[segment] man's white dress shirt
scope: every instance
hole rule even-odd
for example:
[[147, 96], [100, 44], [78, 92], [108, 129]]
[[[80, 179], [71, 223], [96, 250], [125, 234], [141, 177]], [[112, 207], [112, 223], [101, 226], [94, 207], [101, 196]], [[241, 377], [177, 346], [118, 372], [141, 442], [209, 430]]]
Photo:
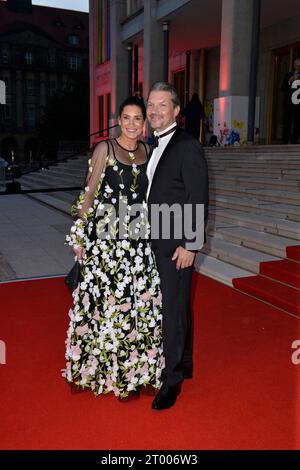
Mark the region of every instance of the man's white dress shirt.
[[[148, 199], [153, 179], [157, 166], [161, 157], [169, 142], [174, 134], [175, 130], [171, 133], [163, 137], [158, 139], [158, 146], [154, 149], [147, 168], [147, 175], [149, 182], [147, 193], [147, 199]], [[155, 131], [153, 135], [158, 136], [167, 132], [178, 125], [175, 121], [173, 124], [159, 133]]]

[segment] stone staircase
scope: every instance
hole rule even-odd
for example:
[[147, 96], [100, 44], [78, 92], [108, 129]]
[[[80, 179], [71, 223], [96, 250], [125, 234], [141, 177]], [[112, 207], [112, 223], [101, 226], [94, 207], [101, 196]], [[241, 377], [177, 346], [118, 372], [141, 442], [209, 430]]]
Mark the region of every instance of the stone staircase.
[[87, 167], [88, 155], [83, 155], [79, 157], [70, 159], [64, 162], [60, 162], [55, 166], [42, 169], [36, 172], [33, 172], [23, 176], [18, 180], [21, 184], [22, 190], [36, 190], [41, 189], [43, 192], [30, 193], [30, 197], [33, 198], [70, 215], [70, 209], [76, 198], [80, 190], [70, 190], [47, 192], [46, 189], [62, 188], [83, 187], [84, 179]]
[[[196, 258], [196, 268], [199, 272], [279, 307], [296, 315], [300, 314], [300, 266], [297, 245], [300, 253], [300, 146], [254, 146], [242, 148], [222, 148], [206, 149], [210, 180], [210, 201], [207, 243]], [[247, 287], [247, 283], [266, 284], [266, 278], [272, 283], [267, 290], [275, 293], [281, 291], [283, 297], [289, 296], [294, 298], [292, 308], [284, 299], [278, 300], [275, 294], [273, 300], [258, 289]], [[273, 270], [263, 270], [269, 264], [278, 266], [280, 261], [281, 275], [276, 277]], [[285, 276], [283, 270], [294, 272], [293, 276]], [[293, 255], [288, 255], [293, 246]], [[285, 261], [289, 258], [289, 264]]]
[[[280, 308], [294, 315], [300, 316], [300, 146], [258, 146], [238, 148], [205, 148], [209, 168], [210, 186], [210, 201], [207, 243], [196, 258], [196, 271]], [[87, 164], [88, 155], [57, 164], [59, 165], [23, 176], [20, 180], [23, 189], [45, 189], [49, 188], [82, 186]], [[71, 206], [79, 192], [67, 190], [54, 192], [32, 193], [31, 197], [69, 214]]]

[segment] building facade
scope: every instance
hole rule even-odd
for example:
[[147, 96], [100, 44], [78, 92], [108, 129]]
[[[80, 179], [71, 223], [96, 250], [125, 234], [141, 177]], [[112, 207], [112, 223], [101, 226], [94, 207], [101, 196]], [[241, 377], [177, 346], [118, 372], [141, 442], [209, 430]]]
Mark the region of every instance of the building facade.
[[[166, 78], [177, 87], [183, 107], [194, 93], [198, 93], [206, 111], [206, 121], [202, 131], [202, 141], [207, 142], [213, 133], [224, 145], [232, 143], [238, 138], [241, 143], [246, 143], [248, 135], [249, 95], [257, 93], [250, 103], [256, 103], [253, 115], [253, 141], [262, 144], [281, 143], [283, 128], [283, 96], [281, 90], [282, 81], [286, 73], [293, 69], [293, 60], [300, 56], [300, 2], [295, 0], [97, 0], [90, 0], [90, 79], [91, 101], [91, 133], [113, 125], [117, 122], [118, 106], [123, 99], [130, 94], [139, 91], [145, 99], [152, 83]], [[255, 25], [257, 34], [255, 43]]]
[[12, 150], [16, 159], [20, 161], [34, 159], [38, 149], [37, 134], [37, 129], [41, 120], [48, 99], [71, 84], [75, 73], [83, 64], [88, 71], [89, 47], [88, 14], [74, 11], [36, 6], [32, 6], [31, 0], [0, 0], [0, 80], [5, 82], [6, 94], [6, 105], [0, 105], [0, 156], [10, 160]]

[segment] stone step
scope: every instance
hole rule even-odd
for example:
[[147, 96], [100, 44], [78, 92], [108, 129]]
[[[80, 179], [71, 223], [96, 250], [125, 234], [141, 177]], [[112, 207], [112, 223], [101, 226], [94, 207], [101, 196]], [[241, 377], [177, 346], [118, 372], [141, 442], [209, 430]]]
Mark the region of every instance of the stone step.
[[50, 193], [34, 193], [29, 196], [34, 199], [42, 202], [47, 204], [54, 208], [59, 210], [62, 211], [68, 215], [70, 215], [70, 212], [71, 206], [70, 202], [67, 202], [64, 200], [57, 198]]
[[77, 191], [56, 191], [58, 192], [46, 193], [52, 196], [53, 198], [58, 199], [65, 201], [71, 205], [74, 204], [78, 196], [79, 192]]
[[45, 175], [43, 174], [37, 174], [35, 175], [27, 175], [19, 179], [19, 181], [23, 187], [23, 183], [31, 185], [32, 189], [37, 188], [57, 187], [58, 186], [62, 187], [67, 186], [71, 187], [75, 186], [82, 187], [82, 179], [76, 178], [72, 176], [65, 175], [67, 176], [60, 175], [62, 176], [53, 176], [50, 174]]
[[279, 160], [283, 160], [285, 159], [290, 161], [294, 160], [295, 161], [300, 161], [300, 154], [298, 153], [273, 153], [272, 152], [264, 153], [259, 152], [255, 153], [243, 152], [245, 153], [234, 153], [236, 152], [229, 153], [219, 152], [211, 153], [204, 150], [207, 158], [212, 160], [217, 159], [234, 159], [243, 161], [248, 159], [249, 160], [259, 160], [263, 161], [263, 160], [267, 161], [274, 160], [274, 161]]
[[[257, 179], [258, 177], [262, 177], [266, 180], [275, 180], [292, 181], [296, 181], [300, 184], [300, 170], [268, 170], [268, 176], [266, 176], [266, 169], [247, 169], [247, 178]], [[229, 175], [234, 178], [245, 178], [245, 171], [241, 169], [233, 168], [222, 169], [216, 168], [212, 170], [210, 168], [210, 177], [219, 176], [225, 176]]]
[[248, 170], [257, 169], [265, 170], [267, 175], [270, 169], [275, 170], [292, 170], [299, 171], [300, 167], [300, 162], [295, 163], [287, 162], [277, 162], [279, 163], [274, 162], [270, 163], [262, 164], [258, 162], [247, 162], [246, 164], [242, 164], [239, 160], [238, 162], [234, 161], [221, 161], [217, 161], [213, 163], [208, 161], [208, 167], [210, 171], [214, 171], [214, 169], [229, 170], [232, 168], [239, 169], [242, 171]]
[[79, 162], [77, 161], [71, 161], [63, 163], [59, 163], [57, 167], [55, 168], [59, 168], [63, 170], [67, 170], [70, 168], [74, 169], [72, 170], [76, 170], [80, 171], [85, 168], [87, 168], [88, 163], [88, 159], [85, 159]]
[[235, 196], [252, 199], [256, 199], [262, 201], [267, 201], [276, 202], [284, 200], [287, 203], [296, 205], [300, 205], [300, 192], [296, 192], [275, 190], [267, 190], [263, 188], [253, 188], [249, 183], [249, 187], [244, 187], [229, 185], [224, 185], [224, 184], [216, 186], [212, 184], [210, 186], [210, 192], [213, 196], [213, 194], [228, 196], [227, 195]]
[[278, 261], [280, 258], [238, 245], [232, 243], [215, 237], [211, 237], [207, 236], [207, 241], [201, 251], [203, 253], [222, 261], [238, 267], [253, 273], [258, 274], [259, 272], [261, 262], [270, 261]]
[[249, 183], [253, 187], [261, 187], [278, 189], [280, 190], [285, 189], [289, 191], [295, 192], [300, 191], [300, 180], [299, 182], [296, 180], [290, 181], [283, 179], [274, 178], [258, 177], [254, 178], [242, 176], [225, 175], [221, 175], [211, 174], [210, 179], [215, 185], [222, 184], [226, 184], [230, 183], [241, 186], [249, 186]]
[[252, 148], [248, 147], [204, 147], [205, 152], [209, 155], [233, 155], [237, 156], [248, 155], [254, 156], [257, 155], [270, 155], [273, 157], [279, 155], [296, 156], [300, 156], [300, 152], [299, 145], [286, 147], [284, 146], [277, 147], [275, 146], [253, 146]]
[[[300, 170], [294, 169], [275, 168], [271, 167], [268, 168], [268, 172], [266, 172], [266, 168], [263, 168], [258, 165], [247, 169], [247, 176], [251, 176], [255, 177], [258, 175], [262, 175], [267, 178], [280, 178], [284, 177], [291, 176], [299, 177], [299, 181], [300, 179]], [[241, 176], [244, 177], [245, 175], [243, 167], [239, 167], [237, 166], [220, 168], [219, 164], [211, 167], [212, 173], [215, 174], [222, 174], [225, 170], [225, 174]]]
[[288, 238], [254, 230], [244, 227], [218, 222], [220, 223], [213, 224], [209, 223], [207, 231], [209, 235], [228, 241], [235, 244], [244, 246], [271, 255], [282, 258], [286, 258], [286, 248], [289, 246], [294, 246], [298, 244], [293, 240]]
[[229, 152], [233, 151], [236, 152], [270, 152], [274, 153], [279, 152], [300, 152], [299, 145], [297, 144], [269, 144], [265, 145], [259, 144], [249, 145], [229, 147], [230, 146], [222, 147], [212, 147], [208, 146], [204, 148], [208, 150], [208, 151], [213, 152], [222, 152], [220, 151]]
[[246, 213], [242, 211], [237, 211], [230, 209], [218, 209], [210, 208], [210, 220], [219, 223], [225, 222], [250, 228], [251, 229], [269, 233], [293, 239], [300, 242], [300, 223], [272, 217], [265, 215], [261, 215], [250, 213]]
[[215, 258], [202, 253], [197, 253], [195, 261], [195, 270], [200, 273], [211, 278], [216, 280], [231, 287], [233, 286], [232, 279], [243, 277], [247, 277], [253, 275], [253, 273], [243, 269], [237, 267], [225, 262], [215, 259]]
[[275, 203], [272, 204], [268, 202], [259, 201], [254, 199], [242, 198], [231, 196], [217, 196], [216, 194], [212, 194], [210, 200], [210, 206], [213, 208], [226, 208], [230, 209], [239, 210], [256, 214], [264, 214], [271, 215], [278, 218], [300, 222], [300, 208], [298, 205]]
[[67, 168], [59, 168], [59, 166], [54, 169], [55, 168], [51, 168], [51, 170], [49, 170], [51, 175], [68, 175], [77, 177], [82, 179], [83, 180], [86, 170], [86, 168], [79, 170], [76, 168], [71, 168], [73, 167]]

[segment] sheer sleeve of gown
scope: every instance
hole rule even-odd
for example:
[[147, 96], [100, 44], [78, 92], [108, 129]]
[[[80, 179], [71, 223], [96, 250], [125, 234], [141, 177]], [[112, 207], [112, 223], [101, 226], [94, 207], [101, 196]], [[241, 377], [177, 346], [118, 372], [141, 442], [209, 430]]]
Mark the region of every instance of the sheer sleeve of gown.
[[84, 191], [82, 191], [76, 203], [72, 206], [71, 213], [75, 221], [69, 234], [66, 239], [67, 244], [74, 246], [86, 246], [85, 238], [85, 234], [89, 219], [93, 213], [93, 209], [94, 201], [100, 189], [104, 175], [109, 148], [107, 142], [101, 142], [96, 147], [93, 152], [92, 156], [88, 163], [88, 170], [86, 178]]

